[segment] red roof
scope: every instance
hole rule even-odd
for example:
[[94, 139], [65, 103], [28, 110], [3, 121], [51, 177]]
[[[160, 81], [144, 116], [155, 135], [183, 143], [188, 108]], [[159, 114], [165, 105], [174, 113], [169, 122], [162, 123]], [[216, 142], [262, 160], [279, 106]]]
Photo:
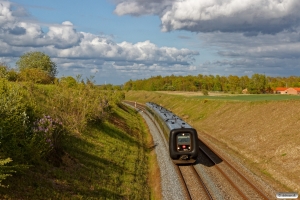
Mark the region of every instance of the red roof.
[[289, 88], [283, 87], [278, 87], [277, 86], [276, 91], [284, 91], [288, 89]]
[[[277, 86], [276, 91], [285, 91], [286, 90], [290, 88], [282, 87], [278, 87]], [[299, 92], [300, 92], [300, 88], [295, 87], [291, 87], [294, 89]]]

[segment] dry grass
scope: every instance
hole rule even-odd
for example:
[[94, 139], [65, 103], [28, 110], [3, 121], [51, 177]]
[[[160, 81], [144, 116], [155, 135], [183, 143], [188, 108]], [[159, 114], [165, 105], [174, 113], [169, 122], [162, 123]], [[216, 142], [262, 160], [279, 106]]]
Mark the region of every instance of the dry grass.
[[276, 189], [296, 192], [300, 193], [300, 101], [296, 100], [282, 101], [268, 101], [250, 102], [232, 101], [202, 100], [194, 98], [151, 92], [131, 92], [126, 95], [126, 99], [142, 102], [153, 101], [164, 106], [183, 118], [189, 123], [197, 129], [199, 133], [204, 132], [217, 139], [232, 150], [237, 153], [239, 157], [246, 160], [249, 167], [257, 173], [273, 184]]
[[[157, 93], [166, 94], [177, 95], [192, 96], [203, 96], [203, 93], [198, 91], [197, 92], [193, 92], [179, 91], [157, 91]], [[236, 94], [231, 94], [220, 92], [209, 92], [209, 96], [213, 96], [228, 95], [226, 96], [230, 95], [234, 95]]]
[[266, 175], [281, 183], [292, 191], [300, 191], [300, 169], [299, 165], [300, 161], [300, 133], [299, 135], [300, 125], [299, 121], [300, 115], [300, 101], [291, 101], [289, 102], [274, 102], [251, 104], [253, 103], [226, 103], [217, 110], [202, 120], [194, 123], [197, 129], [203, 130], [227, 145], [251, 162], [252, 165], [257, 168]]

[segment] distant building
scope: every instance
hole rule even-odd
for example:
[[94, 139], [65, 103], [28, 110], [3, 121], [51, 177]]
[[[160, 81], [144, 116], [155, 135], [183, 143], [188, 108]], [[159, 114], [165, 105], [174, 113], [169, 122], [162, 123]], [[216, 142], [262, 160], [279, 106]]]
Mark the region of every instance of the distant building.
[[277, 87], [275, 91], [273, 91], [277, 94], [287, 94], [300, 95], [300, 88], [293, 88], [281, 87]]
[[242, 94], [248, 94], [248, 89], [247, 88], [242, 90]]

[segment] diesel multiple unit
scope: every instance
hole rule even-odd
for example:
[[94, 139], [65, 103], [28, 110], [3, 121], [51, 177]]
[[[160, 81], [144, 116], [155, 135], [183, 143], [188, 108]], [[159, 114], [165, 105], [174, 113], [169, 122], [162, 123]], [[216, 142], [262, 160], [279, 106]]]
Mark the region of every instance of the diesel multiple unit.
[[165, 136], [169, 141], [169, 152], [171, 158], [175, 164], [184, 164], [193, 163], [196, 161], [198, 154], [198, 138], [196, 130], [184, 121], [170, 111], [152, 102], [145, 103], [149, 110], [155, 118], [163, 132]]

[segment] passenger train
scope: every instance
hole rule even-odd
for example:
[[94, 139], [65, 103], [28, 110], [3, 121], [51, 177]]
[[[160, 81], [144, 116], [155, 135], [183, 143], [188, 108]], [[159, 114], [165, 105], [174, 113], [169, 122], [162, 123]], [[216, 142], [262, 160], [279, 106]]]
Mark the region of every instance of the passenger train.
[[149, 111], [154, 117], [159, 124], [166, 138], [169, 142], [169, 149], [170, 157], [175, 164], [188, 164], [195, 163], [197, 158], [199, 149], [198, 148], [198, 138], [196, 130], [187, 123], [174, 114], [170, 111], [152, 102], [148, 102], [146, 105]]

